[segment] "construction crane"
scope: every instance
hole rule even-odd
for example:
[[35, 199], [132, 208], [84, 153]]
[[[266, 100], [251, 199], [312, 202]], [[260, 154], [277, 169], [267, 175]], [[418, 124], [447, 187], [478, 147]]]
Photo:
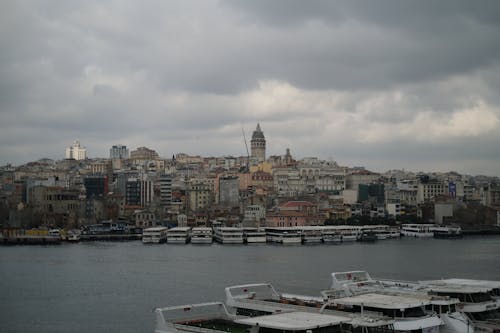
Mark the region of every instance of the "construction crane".
[[246, 138], [243, 126], [242, 127], [242, 132], [245, 145], [247, 154], [247, 158], [246, 169], [247, 173], [249, 170], [249, 165], [250, 155]]

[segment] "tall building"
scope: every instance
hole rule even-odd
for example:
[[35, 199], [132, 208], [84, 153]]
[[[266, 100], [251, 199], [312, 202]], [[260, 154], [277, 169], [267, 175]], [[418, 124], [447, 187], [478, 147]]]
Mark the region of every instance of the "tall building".
[[129, 158], [129, 151], [126, 146], [118, 144], [119, 145], [113, 145], [111, 149], [110, 147], [110, 159], [125, 159]]
[[266, 143], [265, 137], [260, 127], [260, 124], [257, 124], [256, 130], [253, 132], [251, 142], [251, 154], [252, 160], [254, 160], [260, 163], [261, 162], [265, 161], [265, 157]]
[[165, 206], [169, 206], [171, 204], [172, 200], [172, 176], [169, 174], [160, 174], [158, 178], [158, 183], [160, 191], [160, 203]]
[[68, 159], [83, 160], [87, 158], [87, 151], [85, 147], [80, 147], [80, 143], [77, 139], [75, 142], [74, 140], [73, 146], [67, 147], [66, 150], [66, 159]]
[[239, 178], [235, 176], [224, 176], [219, 178], [219, 205], [225, 207], [239, 207]]

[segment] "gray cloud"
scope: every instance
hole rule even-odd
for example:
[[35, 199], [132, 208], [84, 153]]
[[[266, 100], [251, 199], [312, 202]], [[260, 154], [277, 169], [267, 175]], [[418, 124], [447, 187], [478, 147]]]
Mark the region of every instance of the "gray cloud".
[[352, 1], [333, 2], [327, 1], [208, 1], [192, 3], [188, 1], [139, 3], [135, 2], [62, 1], [48, 2], [25, 1], [0, 3], [0, 163], [21, 163], [44, 156], [62, 159], [65, 147], [77, 138], [88, 148], [91, 156], [106, 156], [110, 145], [120, 142], [132, 148], [147, 144], [165, 156], [182, 151], [204, 155], [245, 154], [241, 133], [242, 125], [249, 134], [259, 120], [268, 139], [269, 154], [282, 154], [288, 146], [300, 156], [333, 156], [342, 161], [376, 167], [409, 166], [455, 166], [461, 171], [498, 173], [500, 154], [498, 150], [500, 119], [500, 5], [497, 1], [473, 2], [386, 1], [371, 3]]

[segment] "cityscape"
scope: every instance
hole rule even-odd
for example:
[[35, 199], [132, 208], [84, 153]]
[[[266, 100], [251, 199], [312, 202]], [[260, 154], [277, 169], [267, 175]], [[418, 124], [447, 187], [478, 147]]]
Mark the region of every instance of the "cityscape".
[[87, 149], [78, 141], [67, 147], [64, 160], [43, 159], [18, 166], [4, 166], [0, 169], [2, 202], [1, 216], [4, 233], [40, 228], [78, 229], [95, 228], [104, 222], [118, 223], [123, 228], [138, 230], [159, 226], [170, 227], [191, 227], [221, 225], [261, 228], [266, 227], [301, 227], [306, 226], [429, 223], [440, 225], [457, 225], [470, 233], [498, 232], [500, 224], [500, 181], [495, 177], [461, 175], [456, 172], [422, 173], [394, 170], [378, 173], [359, 167], [342, 166], [335, 161], [311, 157], [295, 160], [291, 149], [286, 149], [283, 155], [266, 156], [266, 139], [261, 124], [257, 124], [247, 144], [247, 156], [202, 157], [179, 153], [169, 158], [162, 157], [153, 149], [146, 147], [130, 148], [118, 144], [110, 147], [108, 158], [87, 158]]

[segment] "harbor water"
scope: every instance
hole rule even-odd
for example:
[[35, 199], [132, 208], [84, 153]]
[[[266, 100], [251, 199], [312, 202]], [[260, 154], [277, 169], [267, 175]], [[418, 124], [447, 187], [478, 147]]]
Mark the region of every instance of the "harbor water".
[[287, 246], [277, 245], [151, 245], [143, 245], [140, 241], [122, 242], [90, 242], [52, 246], [20, 246], [0, 247], [0, 332], [154, 332], [154, 318], [154, 307], [220, 300], [224, 299], [224, 287], [236, 284], [270, 282], [280, 291], [316, 295], [330, 286], [330, 273], [336, 271], [365, 270], [377, 277], [412, 280], [457, 277], [500, 280], [500, 236], [468, 237], [459, 240], [407, 239], [386, 240], [373, 243], [356, 243], [336, 245]]

